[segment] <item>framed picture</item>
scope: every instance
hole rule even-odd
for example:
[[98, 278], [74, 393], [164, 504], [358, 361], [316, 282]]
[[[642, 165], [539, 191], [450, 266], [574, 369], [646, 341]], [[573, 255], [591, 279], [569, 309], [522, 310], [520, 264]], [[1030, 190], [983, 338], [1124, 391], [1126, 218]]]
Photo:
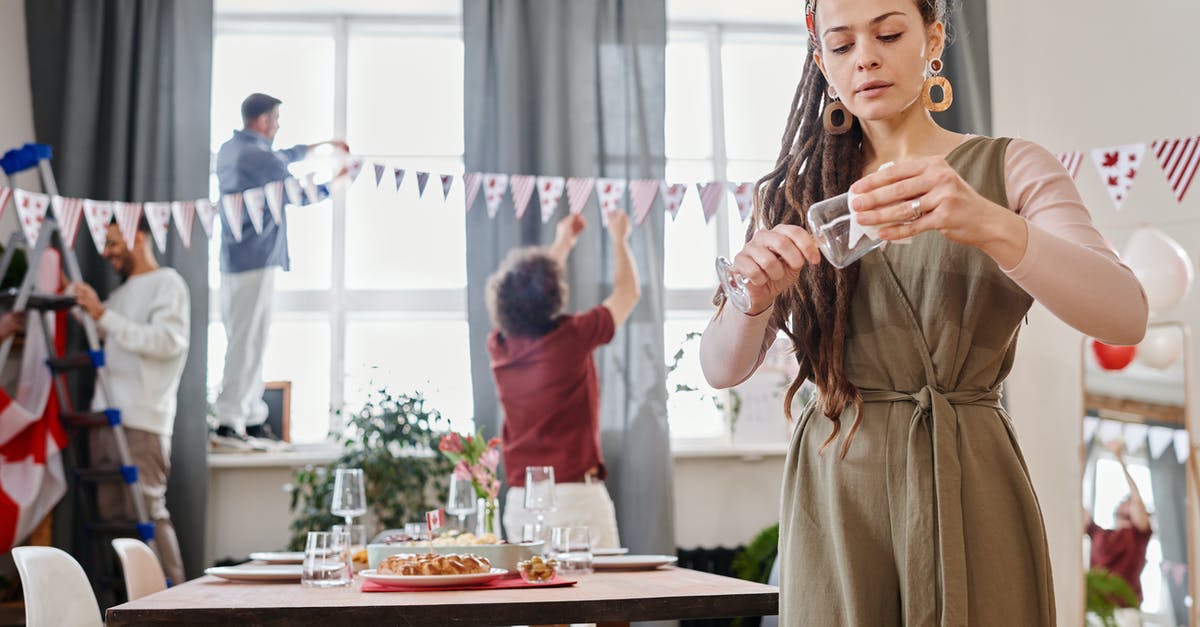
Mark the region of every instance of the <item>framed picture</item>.
[[268, 414], [267, 421], [274, 433], [278, 434], [283, 441], [290, 442], [290, 413], [291, 381], [272, 381], [264, 383], [263, 401], [268, 405]]

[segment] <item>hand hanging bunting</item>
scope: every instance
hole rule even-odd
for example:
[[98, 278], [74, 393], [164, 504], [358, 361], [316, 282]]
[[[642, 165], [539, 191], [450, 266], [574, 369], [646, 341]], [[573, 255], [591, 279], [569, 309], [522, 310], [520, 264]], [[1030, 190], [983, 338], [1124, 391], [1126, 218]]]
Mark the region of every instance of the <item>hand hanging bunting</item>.
[[631, 206], [635, 224], [640, 226], [648, 215], [658, 192], [661, 181], [653, 179], [642, 179], [629, 182]]
[[513, 199], [514, 209], [517, 220], [522, 219], [531, 198], [536, 181], [536, 177], [529, 175], [512, 175], [510, 182], [511, 194]]
[[284, 207], [283, 199], [284, 189], [283, 191], [284, 180], [267, 183], [263, 188], [267, 206], [275, 223], [278, 225], [282, 223], [282, 218]]
[[705, 222], [709, 223], [716, 213], [720, 205], [722, 198], [723, 186], [721, 182], [717, 181], [711, 181], [707, 183], [698, 183], [696, 184], [705, 218]]
[[107, 236], [107, 227], [113, 216], [113, 203], [108, 201], [97, 201], [86, 199], [84, 201], [83, 214], [88, 226], [91, 237], [98, 253], [102, 255], [106, 246]]
[[484, 190], [487, 209], [489, 218], [494, 218], [503, 199], [505, 192], [507, 189], [508, 175], [497, 173], [486, 173], [484, 176]]
[[1082, 151], [1069, 151], [1057, 154], [1059, 160], [1067, 171], [1072, 180], [1076, 179], [1081, 164], [1083, 159], [1083, 155]]
[[246, 214], [250, 219], [252, 226], [257, 234], [261, 234], [263, 227], [265, 196], [264, 190], [261, 187], [248, 189], [243, 192], [244, 204]]
[[133, 250], [135, 237], [138, 230], [138, 223], [142, 214], [142, 203], [120, 202], [114, 202], [113, 207], [119, 229], [129, 250]]
[[465, 192], [465, 211], [468, 212], [472, 209], [477, 197], [479, 191], [481, 187], [483, 174], [475, 172], [469, 172], [464, 175]]
[[75, 198], [67, 198], [55, 195], [51, 197], [51, 208], [56, 219], [65, 244], [68, 248], [73, 247], [82, 215], [84, 200]]
[[190, 244], [196, 210], [195, 202], [191, 201], [175, 201], [170, 204], [171, 213], [181, 240], [185, 248], [190, 248]]
[[160, 253], [166, 253], [167, 237], [171, 214], [171, 203], [167, 202], [147, 202], [143, 204], [143, 209], [153, 237], [156, 245]]
[[564, 177], [548, 176], [540, 176], [535, 179], [539, 197], [541, 223], [548, 223], [556, 211], [561, 200], [566, 181]]
[[443, 193], [443, 200], [446, 201], [451, 190], [454, 180], [454, 175], [450, 174], [441, 174], [440, 177]]
[[660, 189], [664, 202], [664, 209], [671, 217], [673, 221], [676, 218], [685, 196], [688, 189], [688, 185], [680, 183], [670, 184], [662, 180]]
[[1197, 167], [1200, 162], [1200, 137], [1190, 137], [1178, 139], [1153, 141], [1151, 145], [1158, 161], [1178, 201], [1182, 202], [1196, 173]]
[[573, 214], [581, 214], [590, 198], [595, 183], [595, 179], [591, 177], [573, 177], [567, 179], [566, 185], [566, 189], [568, 200], [569, 212]]
[[734, 196], [739, 216], [742, 222], [747, 221], [751, 215], [753, 211], [754, 184], [750, 182], [734, 183], [730, 181], [727, 185], [729, 190]]
[[418, 184], [418, 198], [423, 198], [423, 196], [430, 174], [427, 172], [418, 171], [416, 175]]
[[241, 193], [232, 193], [222, 196], [221, 203], [224, 215], [235, 240], [240, 242], [242, 238], [243, 222], [243, 198]]
[[[217, 210], [208, 198], [202, 198], [194, 201], [195, 210], [203, 230], [208, 238], [212, 238], [212, 229], [217, 212]], [[294, 182], [294, 179], [287, 179]]]
[[36, 245], [44, 218], [49, 207], [50, 200], [48, 195], [24, 190], [17, 188], [14, 193], [20, 224], [29, 246], [32, 247]]
[[1132, 184], [1133, 179], [1139, 167], [1146, 148], [1146, 144], [1132, 144], [1116, 147], [1093, 149], [1092, 156], [1096, 167], [1110, 194], [1116, 209], [1120, 210]]

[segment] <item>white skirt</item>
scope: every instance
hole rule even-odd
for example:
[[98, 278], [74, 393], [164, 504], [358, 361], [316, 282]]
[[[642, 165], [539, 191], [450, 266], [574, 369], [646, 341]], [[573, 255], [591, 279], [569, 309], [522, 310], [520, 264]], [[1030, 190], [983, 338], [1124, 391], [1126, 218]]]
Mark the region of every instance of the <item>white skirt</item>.
[[[614, 505], [602, 481], [596, 481], [589, 483], [562, 483], [555, 486], [556, 510], [545, 514], [545, 526], [547, 530], [557, 526], [588, 526], [593, 548], [619, 548], [620, 544]], [[536, 522], [536, 514], [524, 509], [524, 489], [519, 487], [508, 488], [503, 521], [508, 542], [519, 542], [522, 538], [523, 525]]]

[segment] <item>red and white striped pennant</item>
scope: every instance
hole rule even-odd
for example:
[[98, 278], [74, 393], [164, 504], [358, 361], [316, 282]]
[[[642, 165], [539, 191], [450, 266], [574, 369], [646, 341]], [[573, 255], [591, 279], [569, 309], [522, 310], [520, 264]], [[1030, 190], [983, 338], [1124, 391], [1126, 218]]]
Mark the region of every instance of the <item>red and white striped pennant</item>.
[[484, 176], [483, 184], [487, 209], [489, 218], [494, 218], [502, 201], [508, 186], [508, 175], [499, 173], [486, 173]]
[[472, 209], [482, 185], [483, 175], [477, 172], [469, 172], [464, 175], [465, 193], [465, 211], [468, 212]]
[[423, 198], [423, 196], [430, 174], [429, 172], [418, 171], [416, 175], [417, 176], [418, 190], [418, 198]]
[[1116, 209], [1120, 210], [1142, 161], [1146, 147], [1146, 144], [1131, 144], [1121, 146], [1093, 149], [1092, 156], [1096, 167], [1111, 196]]
[[648, 215], [658, 192], [661, 181], [654, 179], [641, 179], [630, 181], [629, 186], [631, 205], [635, 224], [640, 226]]
[[516, 218], [519, 220], [523, 218], [533, 193], [536, 182], [536, 177], [531, 175], [511, 175], [510, 184]]
[[1083, 159], [1083, 155], [1082, 151], [1068, 151], [1057, 154], [1057, 157], [1067, 171], [1072, 180], [1076, 179], [1081, 164]]
[[171, 213], [177, 230], [185, 248], [190, 248], [190, 244], [196, 210], [195, 201], [175, 201], [170, 204]]
[[558, 207], [566, 184], [566, 178], [554, 176], [539, 176], [536, 180], [536, 186], [538, 191], [542, 223], [547, 223], [551, 219]]
[[589, 200], [595, 184], [595, 179], [591, 177], [573, 177], [566, 180], [566, 189], [568, 200], [569, 212], [573, 214], [580, 214]]
[[265, 202], [265, 193], [262, 187], [244, 190], [243, 195], [246, 214], [250, 219], [252, 226], [257, 234], [262, 234], [264, 216]]
[[705, 218], [705, 222], [709, 223], [719, 208], [725, 186], [719, 181], [711, 181], [707, 183], [698, 183], [696, 184]]
[[142, 206], [157, 247], [160, 253], [166, 253], [167, 236], [171, 215], [170, 202], [147, 202]]
[[98, 253], [103, 254], [107, 238], [107, 228], [113, 217], [113, 203], [108, 201], [95, 201], [88, 199], [84, 199], [83, 214], [88, 226], [89, 232]]
[[[202, 198], [194, 201], [195, 212], [198, 217], [203, 230], [208, 238], [212, 238], [212, 229], [217, 212], [217, 210], [208, 198]], [[286, 179], [295, 183], [295, 179]]]
[[1197, 167], [1200, 162], [1200, 137], [1189, 137], [1169, 140], [1159, 140], [1152, 142], [1151, 146], [1162, 169], [1178, 201], [1182, 202], [1196, 173]]
[[8, 187], [0, 186], [0, 216], [2, 216], [7, 207], [9, 200], [12, 195], [12, 189]]
[[688, 188], [687, 184], [680, 183], [670, 184], [662, 180], [660, 189], [664, 202], [664, 211], [670, 215], [673, 221], [677, 216]]
[[450, 174], [441, 174], [440, 178], [442, 186], [443, 196], [443, 200], [446, 201], [453, 185], [454, 179], [454, 175]]
[[750, 182], [744, 182], [740, 183], [728, 182], [728, 189], [734, 196], [739, 216], [742, 222], [745, 222], [751, 215], [753, 211], [754, 184]]
[[278, 225], [282, 223], [282, 216], [284, 208], [283, 198], [284, 190], [284, 182], [281, 180], [268, 183], [263, 187], [267, 206], [275, 223]]
[[48, 195], [24, 190], [18, 188], [14, 190], [14, 194], [20, 225], [30, 247], [35, 247], [45, 215], [49, 207], [50, 199]]
[[133, 250], [134, 242], [137, 231], [138, 223], [143, 211], [142, 203], [126, 202], [114, 202], [114, 211], [119, 229], [129, 250]]
[[243, 206], [242, 195], [239, 193], [224, 194], [221, 199], [221, 206], [227, 222], [234, 237], [235, 241], [240, 242], [242, 238], [243, 222]]
[[56, 195], [51, 197], [51, 208], [56, 219], [66, 247], [73, 247], [82, 215], [84, 200], [75, 198], [67, 198]]

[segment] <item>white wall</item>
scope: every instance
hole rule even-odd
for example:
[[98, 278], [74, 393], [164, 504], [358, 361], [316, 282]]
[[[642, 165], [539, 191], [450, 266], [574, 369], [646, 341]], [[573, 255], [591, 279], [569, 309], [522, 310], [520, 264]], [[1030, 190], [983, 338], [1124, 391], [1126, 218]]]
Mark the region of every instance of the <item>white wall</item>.
[[[26, 47], [24, 8], [24, 0], [0, 0], [0, 75], [0, 91], [3, 95], [3, 105], [0, 109], [0, 153], [34, 140], [34, 129]], [[10, 233], [17, 228], [16, 216], [0, 216], [0, 242], [7, 242]], [[21, 186], [33, 189], [41, 189], [34, 175], [20, 175], [17, 180]]]
[[[1053, 151], [1080, 150], [1196, 134], [1200, 129], [1200, 84], [1194, 72], [1197, 49], [1193, 25], [1200, 19], [1200, 4], [1183, 2], [1155, 3], [1153, 7], [1112, 0], [992, 0], [988, 5], [995, 134], [1020, 136], [1037, 141]], [[1054, 568], [1060, 626], [1082, 624], [1081, 475], [1081, 337], [1037, 306], [1022, 333], [1017, 363], [1008, 385], [1012, 411], [1046, 520]], [[1174, 199], [1153, 156], [1148, 152], [1121, 213], [1115, 210], [1087, 154], [1077, 184], [1104, 236], [1119, 250], [1135, 227], [1145, 222], [1165, 228], [1196, 259], [1200, 259], [1200, 194], [1193, 192], [1181, 207]], [[1164, 318], [1184, 319], [1200, 330], [1200, 307], [1194, 294], [1174, 311], [1164, 313]]]

